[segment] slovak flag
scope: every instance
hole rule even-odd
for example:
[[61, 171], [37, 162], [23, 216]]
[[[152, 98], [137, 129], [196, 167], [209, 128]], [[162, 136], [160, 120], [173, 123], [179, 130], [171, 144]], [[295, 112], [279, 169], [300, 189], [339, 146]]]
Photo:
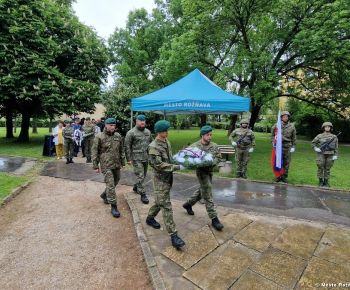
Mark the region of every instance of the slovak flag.
[[273, 172], [276, 177], [281, 177], [284, 173], [282, 156], [283, 152], [282, 151], [282, 127], [280, 115], [280, 110], [278, 113], [277, 125], [275, 129], [274, 136], [272, 152], [272, 157], [271, 161]]

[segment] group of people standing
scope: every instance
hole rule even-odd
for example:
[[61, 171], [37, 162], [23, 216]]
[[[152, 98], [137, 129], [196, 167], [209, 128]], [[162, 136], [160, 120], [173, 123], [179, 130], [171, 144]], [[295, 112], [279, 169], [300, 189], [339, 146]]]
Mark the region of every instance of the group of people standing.
[[[170, 196], [170, 191], [173, 184], [173, 172], [179, 170], [184, 170], [183, 166], [174, 163], [172, 155], [171, 145], [168, 138], [170, 123], [164, 120], [159, 121], [155, 124], [154, 129], [156, 136], [153, 141], [151, 133], [146, 127], [146, 119], [144, 115], [138, 115], [136, 118], [136, 123], [135, 127], [128, 131], [124, 143], [121, 136], [116, 130], [116, 120], [113, 118], [108, 118], [105, 123], [105, 130], [96, 136], [93, 144], [92, 153], [93, 167], [98, 173], [103, 172], [106, 185], [105, 191], [100, 195], [104, 202], [111, 205], [111, 214], [116, 218], [120, 217], [120, 213], [118, 209], [115, 188], [119, 181], [121, 168], [127, 163], [132, 166], [136, 177], [136, 182], [133, 188], [134, 192], [141, 196], [141, 202], [145, 204], [149, 203], [144, 184], [149, 164], [153, 169], [154, 204], [150, 207], [145, 223], [155, 229], [160, 229], [160, 225], [155, 218], [161, 210], [166, 229], [170, 236], [171, 242], [174, 247], [178, 249], [184, 246], [185, 242], [179, 237], [174, 220]], [[214, 156], [213, 166], [203, 167], [196, 170], [199, 183], [199, 188], [187, 202], [182, 205], [189, 215], [194, 215], [193, 207], [200, 199], [204, 200], [209, 217], [211, 220], [213, 228], [220, 231], [224, 227], [218, 218], [213, 201], [212, 192], [212, 177], [213, 167], [220, 162], [221, 156], [217, 145], [211, 141], [212, 137], [212, 128], [209, 126], [203, 126], [200, 131], [200, 140], [192, 145], [209, 152]]]
[[78, 156], [79, 150], [81, 146], [82, 152], [82, 156], [87, 158], [86, 159], [87, 164], [92, 162], [91, 155], [91, 150], [93, 141], [95, 136], [103, 130], [104, 125], [101, 121], [97, 122], [97, 121], [88, 117], [82, 119], [76, 118], [72, 120], [59, 121], [57, 126], [53, 130], [52, 134], [54, 138], [53, 141], [55, 145], [57, 159], [62, 159], [65, 154], [66, 160], [66, 164], [73, 163], [73, 158]]
[[[319, 186], [324, 187], [329, 187], [330, 170], [337, 158], [338, 152], [338, 137], [332, 133], [333, 127], [332, 122], [323, 122], [322, 127], [323, 133], [317, 135], [311, 142], [314, 150], [317, 154], [316, 163], [318, 169], [317, 172], [317, 176], [319, 179]], [[235, 156], [237, 164], [236, 177], [239, 178], [247, 178], [247, 167], [250, 155], [254, 150], [256, 146], [254, 132], [249, 127], [249, 120], [243, 118], [240, 122], [240, 128], [236, 129], [230, 134], [229, 139], [233, 147], [235, 147]], [[277, 177], [275, 181], [278, 182], [288, 183], [289, 166], [291, 161], [291, 154], [295, 152], [296, 144], [296, 128], [290, 121], [290, 114], [287, 110], [280, 113], [281, 123], [282, 147], [282, 157], [283, 175]], [[271, 138], [272, 144], [274, 147], [277, 130], [277, 123], [271, 128]]]

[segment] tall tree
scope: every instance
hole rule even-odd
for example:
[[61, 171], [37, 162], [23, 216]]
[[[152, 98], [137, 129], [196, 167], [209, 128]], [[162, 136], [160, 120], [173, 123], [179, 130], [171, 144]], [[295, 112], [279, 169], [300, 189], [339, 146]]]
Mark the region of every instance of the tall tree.
[[[174, 37], [170, 46], [162, 47], [160, 58], [157, 63], [158, 68], [162, 73], [165, 81], [177, 78], [197, 66], [224, 87], [228, 87], [239, 94], [251, 96], [251, 127], [255, 124], [262, 106], [271, 99], [285, 95], [296, 98], [341, 112], [346, 104], [349, 109], [349, 74], [350, 60], [348, 52], [350, 48], [349, 38], [350, 24], [350, 13], [348, 0], [280, 0], [276, 1], [258, 0], [226, 0], [220, 1], [182, 0], [183, 13], [182, 22], [183, 29], [181, 35]], [[282, 89], [282, 83], [289, 83], [286, 89]], [[301, 71], [303, 76], [299, 78]]]
[[6, 0], [0, 0], [0, 19], [1, 27], [0, 42], [4, 48], [0, 52], [0, 90], [1, 98], [0, 102], [5, 105], [11, 105], [10, 109], [17, 110], [23, 115], [19, 140], [24, 141], [29, 141], [29, 121], [32, 115], [40, 116], [44, 114], [51, 116], [63, 113], [72, 113], [78, 111], [92, 111], [100, 96], [100, 86], [107, 75], [108, 53], [103, 43], [91, 29], [81, 24], [68, 6], [60, 4], [52, 0], [35, 0], [31, 1], [17, 0], [12, 1]]

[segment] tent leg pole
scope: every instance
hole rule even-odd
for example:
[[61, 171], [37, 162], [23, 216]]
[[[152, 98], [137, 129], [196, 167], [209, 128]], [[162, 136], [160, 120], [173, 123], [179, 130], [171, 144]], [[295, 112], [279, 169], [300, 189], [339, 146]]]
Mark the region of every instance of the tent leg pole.
[[163, 119], [166, 120], [166, 112], [164, 110]]
[[133, 112], [131, 109], [131, 114], [130, 125], [130, 129], [132, 129], [133, 121]]

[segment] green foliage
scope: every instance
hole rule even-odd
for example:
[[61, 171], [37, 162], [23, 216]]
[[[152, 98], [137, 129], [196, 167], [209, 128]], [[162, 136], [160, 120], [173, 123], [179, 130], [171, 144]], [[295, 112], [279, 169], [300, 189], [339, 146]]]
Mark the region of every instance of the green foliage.
[[47, 115], [52, 117], [58, 114], [82, 111], [94, 111], [94, 104], [99, 100], [102, 81], [107, 77], [108, 56], [106, 47], [93, 30], [80, 23], [68, 5], [63, 5], [51, 0], [15, 1], [0, 0], [0, 19], [1, 27], [0, 42], [2, 46], [0, 53], [0, 103], [5, 109], [18, 110], [23, 116], [23, 120], [26, 127], [21, 128], [28, 130], [29, 117]]

